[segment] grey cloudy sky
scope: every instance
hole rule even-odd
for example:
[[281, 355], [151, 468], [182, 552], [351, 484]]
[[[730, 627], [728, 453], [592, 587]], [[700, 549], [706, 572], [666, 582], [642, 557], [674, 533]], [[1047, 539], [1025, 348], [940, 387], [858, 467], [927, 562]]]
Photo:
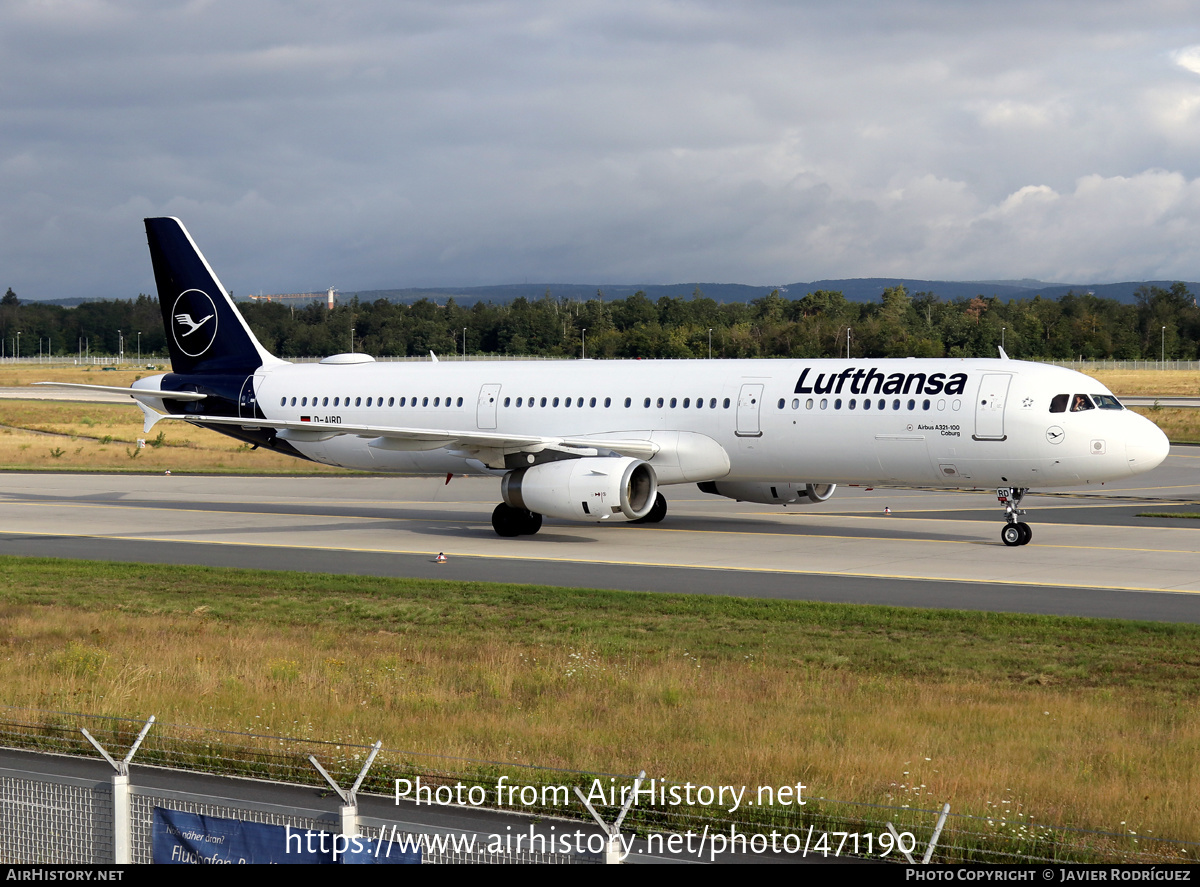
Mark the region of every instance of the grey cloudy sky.
[[125, 297], [153, 287], [140, 219], [151, 214], [180, 216], [228, 286], [238, 292], [553, 281], [666, 283], [692, 280], [770, 284], [835, 277], [1020, 278], [1081, 282], [1200, 277], [1200, 8], [1188, 2], [802, 2], [675, 0], [260, 2], [256, 0], [4, 0], [0, 5], [0, 282], [24, 297]]

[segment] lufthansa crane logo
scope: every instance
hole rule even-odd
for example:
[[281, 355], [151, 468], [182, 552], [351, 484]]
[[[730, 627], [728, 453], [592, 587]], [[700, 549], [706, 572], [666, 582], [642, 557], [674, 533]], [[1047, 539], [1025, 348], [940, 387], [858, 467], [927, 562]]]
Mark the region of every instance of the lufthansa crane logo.
[[206, 353], [215, 341], [218, 323], [215, 303], [207, 293], [197, 289], [190, 289], [180, 294], [175, 301], [171, 313], [171, 330], [176, 345], [186, 356], [199, 357]]

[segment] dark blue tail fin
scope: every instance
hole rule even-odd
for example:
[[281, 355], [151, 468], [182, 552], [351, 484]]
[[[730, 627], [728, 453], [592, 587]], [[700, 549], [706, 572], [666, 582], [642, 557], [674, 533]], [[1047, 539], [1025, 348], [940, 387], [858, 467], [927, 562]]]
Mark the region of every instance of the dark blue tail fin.
[[258, 342], [181, 222], [175, 218], [147, 218], [145, 224], [173, 371], [178, 374], [251, 374], [263, 364], [277, 362]]

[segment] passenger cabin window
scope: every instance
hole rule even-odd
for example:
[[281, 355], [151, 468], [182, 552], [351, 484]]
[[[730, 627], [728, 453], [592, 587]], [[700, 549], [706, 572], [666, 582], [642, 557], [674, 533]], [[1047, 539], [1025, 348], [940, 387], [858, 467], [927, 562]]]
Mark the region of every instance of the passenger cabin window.
[[1067, 407], [1070, 396], [1069, 394], [1059, 394], [1054, 397], [1051, 402], [1050, 409], [1050, 413], [1061, 413], [1066, 412]]
[[1076, 394], [1072, 396], [1071, 407], [1071, 412], [1080, 412], [1090, 410], [1095, 408], [1086, 394]]

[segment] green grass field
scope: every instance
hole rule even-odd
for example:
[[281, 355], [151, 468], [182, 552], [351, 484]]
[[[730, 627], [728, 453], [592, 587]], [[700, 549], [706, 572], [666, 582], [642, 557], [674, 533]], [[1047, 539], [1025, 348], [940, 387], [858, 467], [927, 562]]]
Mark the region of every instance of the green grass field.
[[1194, 813], [1200, 782], [1200, 626], [518, 586], [0, 558], [0, 676], [9, 706], [135, 717], [254, 733], [385, 745], [414, 752], [612, 773], [636, 772], [681, 782], [779, 785], [803, 781], [812, 794], [841, 800], [932, 807], [948, 801], [958, 813], [1016, 812], [1037, 822], [1194, 840], [1200, 837]]

